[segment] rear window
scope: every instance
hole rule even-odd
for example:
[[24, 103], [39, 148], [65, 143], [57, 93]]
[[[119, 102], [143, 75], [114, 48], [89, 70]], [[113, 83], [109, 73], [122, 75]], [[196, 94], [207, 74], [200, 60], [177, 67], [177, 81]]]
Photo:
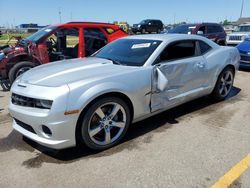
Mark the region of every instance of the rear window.
[[202, 55], [208, 52], [211, 48], [211, 46], [210, 46], [204, 42], [203, 41], [199, 41], [200, 51], [201, 55]]

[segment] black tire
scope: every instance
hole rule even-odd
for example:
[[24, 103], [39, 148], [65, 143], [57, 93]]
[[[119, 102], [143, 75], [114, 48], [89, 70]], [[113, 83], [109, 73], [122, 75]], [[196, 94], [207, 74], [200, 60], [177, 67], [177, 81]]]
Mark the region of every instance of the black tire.
[[147, 31], [143, 28], [141, 32], [143, 34], [147, 33], [145, 32]]
[[[214, 100], [219, 101], [225, 100], [229, 94], [233, 86], [234, 79], [234, 75], [235, 73], [232, 67], [226, 67], [220, 74], [217, 80], [216, 84], [212, 93], [211, 92], [211, 96]], [[227, 73], [229, 73], [231, 78], [231, 82], [229, 78], [225, 83], [223, 83], [224, 75], [225, 77]], [[227, 92], [226, 93], [224, 88], [223, 90], [223, 86], [225, 89], [225, 87], [227, 88]], [[232, 85], [229, 85], [229, 81], [230, 83]]]
[[[115, 145], [120, 142], [120, 140], [124, 137], [131, 122], [131, 116], [130, 111], [128, 106], [122, 99], [115, 97], [106, 97], [98, 100], [91, 105], [85, 113], [80, 120], [78, 125], [76, 134], [77, 142], [78, 144], [83, 145], [83, 144], [90, 148], [94, 150], [104, 150], [109, 148]], [[125, 113], [126, 120], [123, 128], [120, 128], [113, 126], [109, 123], [110, 125], [109, 131], [110, 135], [110, 143], [106, 144], [106, 129], [107, 124], [105, 124], [99, 123], [104, 120], [100, 118], [100, 116], [96, 113], [98, 109], [101, 109], [105, 116], [107, 121], [109, 121], [106, 115], [107, 114], [111, 112], [105, 112], [105, 107], [112, 104], [109, 103], [113, 103], [118, 104], [124, 109], [119, 109], [119, 110], [116, 114], [111, 120], [111, 121], [121, 115], [124, 117], [123, 113]], [[94, 136], [90, 136], [91, 132], [97, 128], [99, 129], [99, 126], [102, 127]], [[96, 120], [96, 127], [90, 130], [91, 125], [93, 124], [94, 120]], [[104, 137], [104, 141], [97, 140], [102, 137]], [[103, 142], [105, 142], [104, 144], [95, 143], [98, 141]], [[115, 135], [116, 130], [119, 134]], [[116, 136], [112, 138], [111, 134]], [[97, 136], [100, 136], [96, 138], [93, 137], [97, 135]], [[115, 107], [110, 110], [113, 111]], [[119, 122], [117, 121], [113, 121], [117, 123]], [[114, 139], [116, 140], [111, 141]], [[98, 120], [96, 119], [99, 118]], [[112, 132], [113, 129], [113, 134]]]
[[[23, 62], [19, 62], [14, 65], [10, 70], [8, 76], [9, 76], [9, 80], [11, 84], [15, 81], [15, 79], [26, 71], [36, 66], [36, 64], [28, 61], [21, 61]], [[23, 72], [22, 70], [23, 68]]]

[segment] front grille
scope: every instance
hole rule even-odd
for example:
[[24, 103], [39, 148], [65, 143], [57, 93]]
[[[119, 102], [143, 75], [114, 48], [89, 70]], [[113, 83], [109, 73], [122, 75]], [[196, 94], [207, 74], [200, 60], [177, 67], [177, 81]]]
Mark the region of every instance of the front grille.
[[17, 124], [26, 130], [35, 134], [36, 134], [36, 133], [33, 128], [29, 125], [24, 123], [25, 122], [19, 121], [21, 120], [14, 119]]
[[27, 97], [19, 95], [18, 94], [12, 93], [11, 99], [13, 104], [21, 106], [31, 107], [35, 107], [36, 106], [35, 102], [37, 101], [33, 98]]
[[229, 40], [241, 41], [242, 40], [242, 36], [231, 36], [230, 35]]
[[244, 61], [249, 61], [250, 63], [250, 56], [241, 56], [241, 60]]

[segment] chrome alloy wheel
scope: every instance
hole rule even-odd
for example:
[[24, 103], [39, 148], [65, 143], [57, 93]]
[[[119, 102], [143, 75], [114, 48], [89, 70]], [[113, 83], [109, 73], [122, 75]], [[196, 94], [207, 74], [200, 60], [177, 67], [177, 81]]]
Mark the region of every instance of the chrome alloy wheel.
[[125, 110], [120, 104], [113, 102], [107, 102], [109, 103], [105, 103], [96, 109], [94, 113], [92, 115], [89, 122], [88, 127], [88, 133], [90, 137], [91, 140], [96, 144], [103, 146], [108, 145], [116, 141], [122, 134], [125, 128], [126, 122], [126, 115]]
[[222, 76], [220, 81], [219, 90], [220, 95], [223, 97], [227, 96], [231, 90], [233, 83], [233, 75], [232, 71], [228, 70], [229, 71], [225, 71]]

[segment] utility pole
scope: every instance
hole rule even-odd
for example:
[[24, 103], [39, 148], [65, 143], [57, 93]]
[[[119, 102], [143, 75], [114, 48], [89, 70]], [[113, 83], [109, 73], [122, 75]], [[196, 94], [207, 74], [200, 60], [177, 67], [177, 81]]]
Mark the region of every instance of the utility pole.
[[58, 10], [59, 18], [60, 24], [61, 22], [61, 9], [60, 6]]
[[241, 10], [240, 14], [240, 18], [242, 18], [242, 16], [244, 5], [244, 0], [242, 0]]

